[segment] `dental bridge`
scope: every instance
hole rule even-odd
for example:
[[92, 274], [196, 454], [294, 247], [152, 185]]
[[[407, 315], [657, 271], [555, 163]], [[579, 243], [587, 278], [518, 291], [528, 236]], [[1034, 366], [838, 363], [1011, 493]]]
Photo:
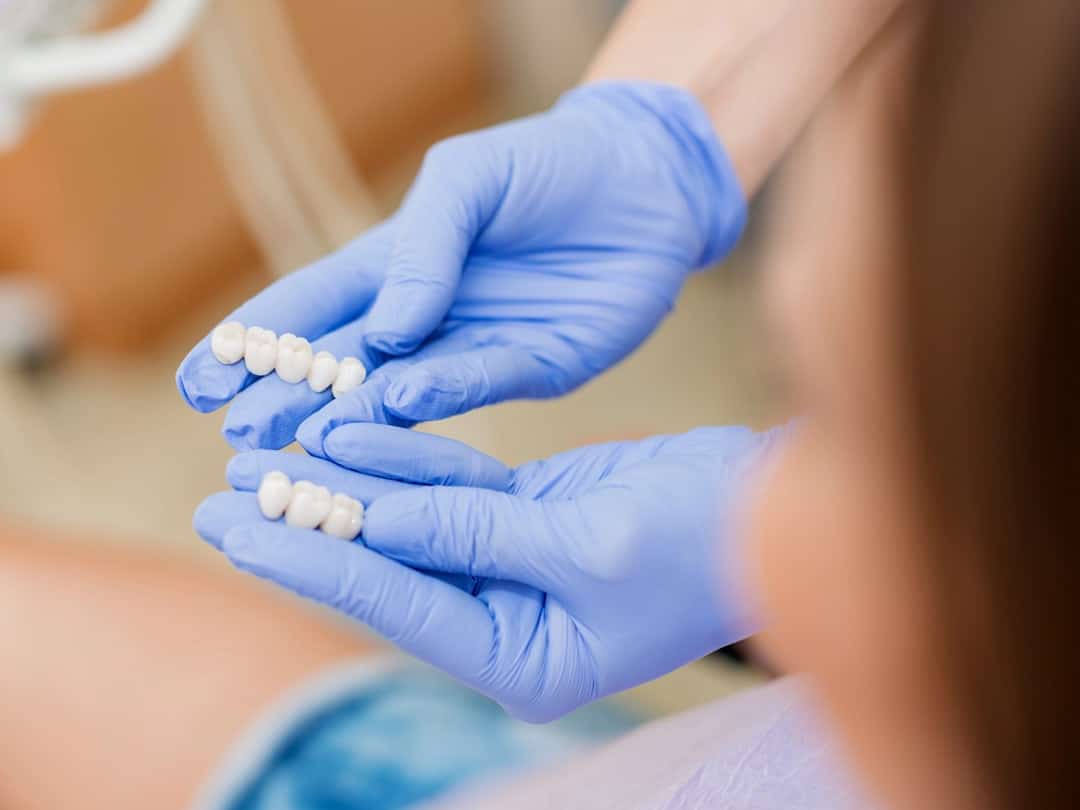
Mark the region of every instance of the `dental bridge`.
[[271, 330], [256, 326], [246, 327], [235, 320], [216, 326], [211, 336], [211, 350], [217, 360], [225, 365], [233, 365], [243, 360], [249, 372], [258, 376], [265, 376], [274, 370], [284, 382], [296, 384], [306, 380], [312, 391], [320, 394], [330, 387], [334, 397], [339, 397], [359, 386], [366, 378], [367, 370], [357, 357], [346, 357], [339, 361], [331, 352], [321, 351], [314, 355], [309, 340], [290, 333], [283, 334], [280, 338]]
[[303, 480], [294, 483], [281, 471], [271, 471], [263, 477], [256, 495], [261, 513], [269, 520], [279, 520], [283, 515], [287, 526], [302, 529], [319, 529], [329, 535], [348, 541], [354, 540], [362, 529], [365, 511], [363, 504], [347, 495], [339, 493], [332, 494], [328, 488]]

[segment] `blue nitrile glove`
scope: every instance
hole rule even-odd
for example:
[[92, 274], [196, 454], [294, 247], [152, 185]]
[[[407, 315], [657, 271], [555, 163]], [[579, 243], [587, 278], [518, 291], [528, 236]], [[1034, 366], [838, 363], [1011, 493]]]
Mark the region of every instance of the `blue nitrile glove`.
[[[587, 447], [513, 469], [453, 441], [381, 425], [355, 424], [336, 429], [325, 441], [328, 453], [369, 481], [369, 472], [441, 486], [416, 486], [388, 480], [370, 504], [360, 546], [259, 519], [252, 494], [220, 494], [203, 506], [197, 528], [238, 566], [362, 620], [397, 644], [499, 702], [514, 715], [533, 722], [552, 719], [600, 697], [645, 682], [752, 632], [754, 614], [741, 591], [733, 504], [749, 469], [761, 456], [773, 436], [739, 428], [702, 428], [683, 435]], [[473, 586], [463, 591], [414, 568], [475, 577]]]
[[308, 451], [322, 456], [322, 438], [335, 426], [356, 421], [406, 425], [445, 417], [506, 399], [551, 397], [567, 392], [623, 359], [651, 333], [672, 307], [688, 273], [725, 255], [738, 239], [746, 216], [745, 199], [705, 111], [690, 94], [668, 85], [622, 82], [587, 85], [569, 93], [548, 112], [439, 143], [431, 150], [407, 199], [393, 218], [346, 249], [268, 288], [228, 319], [321, 340], [313, 348], [360, 356], [372, 372], [365, 384], [338, 400], [270, 376], [259, 381], [239, 366], [220, 366], [204, 340], [179, 367], [178, 384], [187, 401], [199, 410], [209, 411], [237, 397], [225, 421], [225, 435], [236, 448], [283, 447], [296, 435]]

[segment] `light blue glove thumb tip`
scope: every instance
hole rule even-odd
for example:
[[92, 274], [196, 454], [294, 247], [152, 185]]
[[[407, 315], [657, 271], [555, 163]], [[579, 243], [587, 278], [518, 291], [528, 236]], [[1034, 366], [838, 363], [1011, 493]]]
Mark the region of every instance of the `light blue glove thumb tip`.
[[338, 463], [355, 461], [363, 456], [368, 447], [368, 438], [364, 429], [376, 424], [371, 422], [349, 422], [344, 424], [333, 426], [324, 433], [318, 441], [319, 446], [323, 452], [326, 459]]
[[352, 451], [353, 447], [348, 435], [349, 431], [345, 431], [339, 428], [335, 428], [327, 433], [320, 441], [321, 447], [327, 458], [331, 460], [336, 460], [353, 455]]
[[327, 458], [326, 440], [333, 430], [320, 415], [316, 414], [303, 422], [297, 429], [295, 435], [297, 441], [307, 453], [318, 458]]

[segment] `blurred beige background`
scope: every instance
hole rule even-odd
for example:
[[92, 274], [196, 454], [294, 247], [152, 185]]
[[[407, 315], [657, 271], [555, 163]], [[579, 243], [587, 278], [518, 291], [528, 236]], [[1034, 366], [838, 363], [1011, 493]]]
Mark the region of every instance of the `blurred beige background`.
[[[31, 374], [11, 355], [0, 370], [0, 522], [71, 528], [88, 543], [124, 544], [224, 565], [190, 530], [191, 513], [201, 499], [224, 485], [223, 468], [232, 453], [220, 436], [221, 414], [202, 416], [185, 408], [173, 384], [174, 369], [189, 347], [237, 303], [273, 279], [271, 272], [298, 245], [317, 251], [321, 234], [310, 228], [273, 256], [228, 165], [229, 149], [212, 131], [213, 116], [192, 90], [198, 57], [190, 48], [159, 71], [128, 84], [55, 98], [42, 107], [24, 144], [0, 158], [0, 178], [6, 202], [0, 208], [0, 273], [30, 279], [49, 295], [60, 314], [58, 353]], [[420, 4], [291, 1], [277, 4], [313, 87], [364, 195], [347, 201], [350, 216], [363, 217], [365, 204], [388, 213], [403, 193], [427, 145], [442, 136], [544, 106], [578, 76], [608, 21], [607, 4], [441, 0]], [[558, 402], [512, 402], [424, 428], [462, 440], [513, 464], [585, 443], [684, 430], [703, 424], [769, 424], [773, 401], [759, 322], [751, 252], [745, 250], [723, 266], [692, 278], [674, 314], [646, 346], [606, 376]], [[666, 711], [739, 687], [753, 676], [725, 664], [691, 667], [642, 691], [635, 699]], [[120, 3], [115, 18], [134, 13], [139, 3]], [[340, 242], [341, 222], [325, 239]]]

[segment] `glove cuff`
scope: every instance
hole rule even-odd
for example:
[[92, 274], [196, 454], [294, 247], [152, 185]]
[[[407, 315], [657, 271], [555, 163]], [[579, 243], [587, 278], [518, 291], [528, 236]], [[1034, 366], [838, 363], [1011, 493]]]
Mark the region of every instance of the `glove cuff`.
[[603, 81], [580, 86], [562, 95], [556, 106], [603, 104], [617, 109], [632, 120], [631, 126], [641, 127], [642, 112], [652, 124], [651, 130], [660, 134], [666, 144], [656, 144], [669, 159], [673, 156], [679, 182], [691, 212], [701, 227], [702, 245], [695, 269], [701, 269], [726, 256], [739, 241], [747, 221], [747, 201], [727, 152], [718, 137], [706, 110], [692, 94], [674, 85], [640, 81]]

